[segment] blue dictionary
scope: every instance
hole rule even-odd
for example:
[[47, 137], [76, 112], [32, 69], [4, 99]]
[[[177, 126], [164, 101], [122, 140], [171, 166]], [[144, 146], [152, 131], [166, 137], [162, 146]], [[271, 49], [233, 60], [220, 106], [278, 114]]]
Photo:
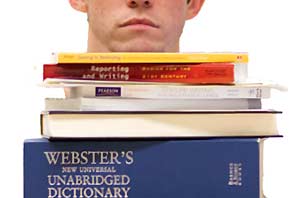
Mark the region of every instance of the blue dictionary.
[[114, 140], [104, 141], [50, 141], [46, 139], [38, 139], [26, 140], [24, 144], [24, 198], [155, 198], [262, 198], [261, 182], [262, 146], [263, 139], [253, 138], [214, 138], [212, 139], [188, 140], [124, 140], [118, 141]]

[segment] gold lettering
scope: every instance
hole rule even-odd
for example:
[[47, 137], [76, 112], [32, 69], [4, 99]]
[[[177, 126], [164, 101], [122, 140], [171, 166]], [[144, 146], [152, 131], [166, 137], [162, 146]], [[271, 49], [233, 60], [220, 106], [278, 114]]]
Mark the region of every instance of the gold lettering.
[[49, 164], [55, 164], [53, 165], [57, 164], [60, 154], [60, 152], [44, 152], [44, 154], [45, 154]]
[[118, 159], [119, 154], [117, 153], [119, 152], [114, 151], [110, 152], [111, 157], [110, 155], [110, 164], [116, 164], [114, 163], [118, 164], [122, 164], [121, 163]]
[[128, 151], [126, 154], [126, 159], [125, 163], [128, 164], [132, 164], [133, 162], [133, 151]]
[[127, 198], [128, 196], [128, 192], [129, 192], [131, 188], [129, 187], [127, 188], [121, 188], [124, 193], [124, 198]]
[[58, 193], [56, 189], [51, 187], [52, 188], [48, 188], [48, 198], [52, 198], [56, 197]]
[[71, 153], [67, 152], [61, 152], [61, 164], [65, 165], [66, 164], [70, 164], [71, 162], [69, 160], [69, 154]]

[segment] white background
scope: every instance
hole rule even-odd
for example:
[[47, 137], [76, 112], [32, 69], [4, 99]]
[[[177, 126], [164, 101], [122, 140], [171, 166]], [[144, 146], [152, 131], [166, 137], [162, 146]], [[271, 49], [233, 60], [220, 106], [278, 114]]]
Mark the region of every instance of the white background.
[[[272, 80], [289, 88], [289, 93], [274, 92], [272, 100], [266, 102], [270, 107], [285, 111], [280, 120], [280, 129], [284, 135], [283, 139], [272, 139], [266, 140], [264, 162], [264, 189], [266, 196], [270, 198], [291, 197], [297, 197], [298, 177], [298, 132], [296, 123], [297, 99], [297, 54], [298, 39], [297, 22], [298, 14], [295, 0], [207, 0], [199, 16], [194, 20], [187, 22], [182, 39], [181, 51], [248, 51], [250, 56], [249, 70], [250, 76], [265, 80]], [[1, 197], [23, 197], [22, 167], [23, 169], [22, 155], [23, 139], [39, 137], [39, 114], [42, 108], [43, 100], [42, 101], [43, 91], [35, 85], [41, 79], [40, 70], [41, 65], [47, 61], [51, 52], [56, 51], [86, 51], [87, 26], [86, 15], [71, 10], [67, 0], [13, 0], [1, 2], [0, 15], [1, 24], [0, 29], [1, 85], [1, 120], [0, 129], [2, 137], [1, 145], [1, 177], [0, 181], [1, 191]]]

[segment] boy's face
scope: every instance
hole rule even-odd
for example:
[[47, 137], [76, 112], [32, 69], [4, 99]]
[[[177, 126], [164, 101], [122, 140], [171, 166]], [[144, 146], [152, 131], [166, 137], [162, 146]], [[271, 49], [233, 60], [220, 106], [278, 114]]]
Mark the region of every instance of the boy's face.
[[186, 0], [137, 0], [133, 1], [127, 0], [83, 0], [85, 7], [85, 11], [87, 12], [89, 25], [89, 32], [88, 51], [91, 52], [95, 51], [116, 52], [170, 52], [179, 51], [179, 39], [183, 29], [185, 21], [186, 20], [193, 17], [192, 15], [194, 11], [189, 11], [189, 4], [186, 3]]

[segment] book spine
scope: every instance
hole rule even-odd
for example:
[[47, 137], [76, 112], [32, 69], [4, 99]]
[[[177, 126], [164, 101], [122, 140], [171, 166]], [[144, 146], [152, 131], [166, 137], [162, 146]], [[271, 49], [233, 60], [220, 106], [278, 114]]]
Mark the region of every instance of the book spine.
[[57, 53], [52, 55], [55, 63], [200, 63], [221, 62], [248, 63], [248, 53]]
[[266, 98], [270, 98], [270, 94], [271, 90], [269, 87], [248, 87], [226, 86], [180, 86], [146, 85], [118, 85], [120, 86], [112, 85], [98, 85], [94, 86], [89, 86], [67, 87], [64, 88], [66, 98], [91, 97], [115, 97], [138, 98], [170, 99], [174, 98], [177, 99], [227, 99], [248, 98], [257, 99]]
[[85, 80], [114, 81], [123, 81], [146, 82], [162, 82], [185, 83], [219, 84], [231, 84], [235, 82], [234, 64], [230, 63], [203, 63], [201, 64], [125, 64], [66, 64], [48, 65], [44, 65], [43, 79], [52, 78], [64, 79]]
[[24, 147], [24, 198], [38, 198], [42, 197], [55, 198], [81, 197], [96, 198], [136, 198], [169, 197], [173, 198], [190, 197], [213, 197], [246, 198], [259, 197], [261, 190], [261, 181], [260, 177], [261, 171], [260, 163], [262, 159], [260, 154], [261, 150], [259, 139], [222, 139], [218, 138], [209, 140], [136, 141], [61, 141], [33, 140], [25, 142]]
[[127, 98], [123, 99], [115, 98], [112, 101], [110, 97], [108, 98], [70, 98], [66, 99], [58, 98], [45, 98], [45, 111], [56, 111], [54, 110], [63, 111], [71, 110], [92, 111], [106, 111], [110, 110], [117, 111], [133, 110], [138, 111], [155, 111], [188, 110], [198, 109], [211, 110], [215, 110], [222, 109], [220, 110], [255, 109], [261, 109], [262, 107], [260, 99], [220, 99], [222, 100], [214, 99], [203, 99], [199, 100], [195, 99], [186, 99], [180, 100], [172, 99], [168, 100], [158, 99], [131, 99]]

